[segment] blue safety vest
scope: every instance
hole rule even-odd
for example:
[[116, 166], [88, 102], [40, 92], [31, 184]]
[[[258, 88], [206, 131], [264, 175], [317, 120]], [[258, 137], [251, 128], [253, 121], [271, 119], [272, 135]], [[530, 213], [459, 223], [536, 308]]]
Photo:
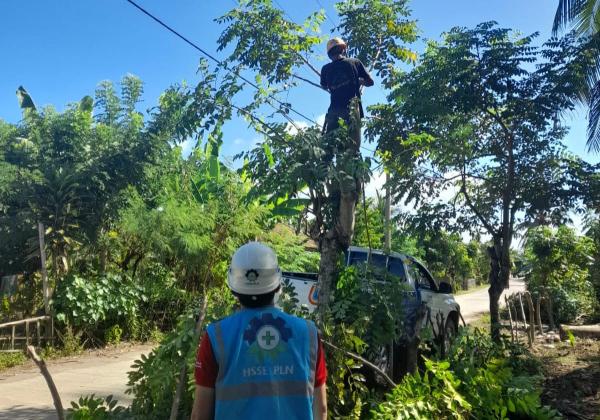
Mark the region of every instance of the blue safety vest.
[[312, 408], [317, 352], [317, 331], [315, 325], [310, 321], [289, 315], [273, 307], [265, 307], [256, 309], [243, 309], [231, 316], [210, 325], [207, 330], [214, 356], [218, 366], [218, 374], [215, 387], [215, 420], [228, 420], [245, 418], [274, 420], [279, 419], [313, 419]]

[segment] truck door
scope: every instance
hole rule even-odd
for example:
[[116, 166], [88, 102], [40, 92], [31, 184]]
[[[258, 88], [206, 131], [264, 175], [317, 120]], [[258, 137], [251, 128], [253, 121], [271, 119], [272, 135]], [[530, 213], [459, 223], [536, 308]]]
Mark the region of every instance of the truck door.
[[416, 287], [420, 293], [422, 302], [426, 304], [430, 311], [431, 320], [433, 324], [433, 330], [437, 333], [436, 317], [439, 313], [443, 314], [442, 307], [439, 301], [439, 295], [437, 292], [437, 285], [429, 273], [420, 263], [413, 259], [406, 260], [407, 270], [409, 275], [414, 282]]

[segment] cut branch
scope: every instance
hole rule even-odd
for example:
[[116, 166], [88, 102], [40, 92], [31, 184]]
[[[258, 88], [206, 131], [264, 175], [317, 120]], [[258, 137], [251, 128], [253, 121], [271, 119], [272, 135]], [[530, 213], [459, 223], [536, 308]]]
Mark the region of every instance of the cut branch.
[[308, 79], [303, 77], [296, 74], [292, 74], [293, 77], [308, 83], [311, 85], [316, 87], [322, 90], [327, 91], [327, 90], [320, 85]]
[[354, 353], [348, 351], [336, 346], [333, 344], [323, 339], [324, 344], [353, 358], [361, 362], [373, 370], [384, 378], [393, 389], [396, 385], [388, 375], [375, 365], [362, 357]]
[[65, 420], [64, 411], [59, 393], [44, 360], [40, 358], [35, 349], [32, 345], [27, 345], [27, 351], [29, 355], [40, 370], [45, 379], [53, 399], [57, 414], [58, 420]]
[[321, 74], [302, 54], [298, 53], [297, 52], [298, 57], [320, 78]]

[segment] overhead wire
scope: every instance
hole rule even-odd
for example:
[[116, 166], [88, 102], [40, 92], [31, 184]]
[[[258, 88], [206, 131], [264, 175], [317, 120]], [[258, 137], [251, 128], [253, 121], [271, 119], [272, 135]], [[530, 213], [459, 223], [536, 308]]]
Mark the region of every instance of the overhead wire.
[[[160, 25], [195, 49], [208, 58], [229, 72], [234, 74], [254, 88], [260, 91], [260, 87], [239, 73], [239, 72], [229, 68], [226, 64], [196, 44], [151, 13], [132, 0], [125, 0], [141, 12], [156, 22]], [[267, 96], [286, 108], [315, 125], [320, 126], [320, 124], [309, 117], [297, 111], [283, 102], [271, 95], [267, 95]], [[250, 112], [233, 104], [231, 104], [234, 108], [250, 117], [253, 121], [257, 122], [266, 127], [270, 128], [267, 124]], [[375, 155], [375, 151], [361, 145], [360, 148]], [[286, 15], [291, 18], [278, 2], [275, 1]], [[290, 123], [297, 128], [292, 120], [283, 114]], [[263, 134], [268, 134], [263, 131]]]
[[325, 15], [327, 19], [328, 19], [333, 26], [332, 31], [338, 27], [340, 25], [333, 21], [323, 4], [322, 4], [320, 0], [315, 0], [319, 7], [320, 7], [325, 11]]
[[[170, 26], [132, 0], [125, 0], [137, 9], [179, 38], [208, 58], [229, 72], [234, 74], [254, 88], [258, 91], [262, 89], [260, 87], [237, 71], [230, 68], [223, 62], [174, 29]], [[319, 125], [316, 121], [276, 98], [271, 93], [266, 96], [271, 99], [286, 109], [314, 124]], [[283, 116], [287, 118], [286, 113], [282, 113]]]

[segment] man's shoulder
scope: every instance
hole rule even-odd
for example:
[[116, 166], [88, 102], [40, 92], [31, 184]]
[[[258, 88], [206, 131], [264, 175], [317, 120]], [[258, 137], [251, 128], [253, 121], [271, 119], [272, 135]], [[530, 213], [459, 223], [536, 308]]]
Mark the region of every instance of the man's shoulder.
[[321, 73], [327, 72], [331, 67], [333, 64], [333, 62], [329, 62], [329, 63], [324, 64], [321, 69]]
[[348, 63], [354, 66], [364, 66], [360, 59], [351, 57], [347, 57], [346, 60]]

